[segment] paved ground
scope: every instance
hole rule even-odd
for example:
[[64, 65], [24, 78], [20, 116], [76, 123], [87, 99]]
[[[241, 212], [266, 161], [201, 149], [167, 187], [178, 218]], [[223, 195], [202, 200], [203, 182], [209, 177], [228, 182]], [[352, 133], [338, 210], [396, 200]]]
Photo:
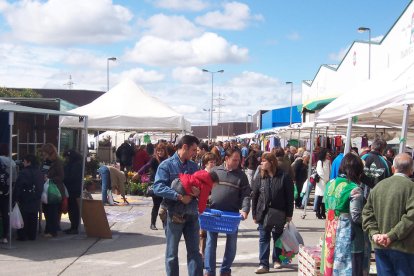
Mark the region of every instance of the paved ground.
[[[106, 211], [110, 214], [108, 218], [113, 235], [112, 239], [87, 238], [83, 232], [79, 235], [71, 236], [60, 233], [57, 238], [47, 239], [40, 237], [35, 241], [20, 242], [14, 241], [11, 249], [0, 249], [0, 259], [1, 265], [0, 275], [95, 275], [135, 275], [152, 276], [165, 275], [164, 265], [165, 239], [163, 230], [154, 231], [149, 229], [152, 200], [147, 198], [127, 196], [130, 202], [130, 206], [105, 206]], [[233, 275], [255, 275], [253, 271], [258, 265], [258, 232], [250, 216], [247, 221], [243, 221], [240, 226], [237, 255], [233, 268]], [[324, 222], [316, 219], [314, 213], [310, 211], [304, 220], [299, 217], [304, 210], [295, 210], [294, 217], [294, 222], [304, 239], [306, 245], [317, 245], [323, 231]], [[187, 275], [185, 246], [182, 241], [179, 252], [180, 268], [180, 275]], [[276, 271], [284, 275], [297, 275], [296, 257], [294, 262], [286, 268]], [[218, 244], [217, 261], [220, 262], [223, 254], [224, 246], [224, 239], [220, 238]], [[62, 218], [62, 230], [68, 227], [68, 218]], [[277, 273], [275, 270], [271, 270], [271, 274]]]

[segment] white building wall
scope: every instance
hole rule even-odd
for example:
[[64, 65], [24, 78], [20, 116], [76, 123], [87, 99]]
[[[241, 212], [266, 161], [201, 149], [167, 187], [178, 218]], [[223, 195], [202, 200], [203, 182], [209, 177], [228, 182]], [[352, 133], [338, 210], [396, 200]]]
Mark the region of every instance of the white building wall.
[[[354, 87], [368, 80], [369, 56], [369, 52], [368, 33], [364, 33], [365, 38], [355, 42], [351, 45], [349, 50], [337, 69], [326, 65], [321, 66], [310, 86], [304, 82], [302, 84], [302, 103], [305, 105], [314, 101], [330, 98], [337, 97], [345, 93]], [[386, 35], [381, 42], [371, 42], [371, 55], [370, 70], [371, 80], [381, 80], [385, 78], [393, 79], [408, 69], [413, 64], [414, 56], [414, 2], [412, 2], [403, 13]], [[375, 93], [375, 91], [366, 91], [369, 93]]]

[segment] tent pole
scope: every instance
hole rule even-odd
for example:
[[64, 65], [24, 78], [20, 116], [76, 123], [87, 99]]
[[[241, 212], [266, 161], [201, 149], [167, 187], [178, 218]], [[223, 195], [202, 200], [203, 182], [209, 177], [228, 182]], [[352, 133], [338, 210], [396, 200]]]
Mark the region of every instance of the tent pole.
[[399, 153], [401, 153], [405, 152], [406, 148], [406, 142], [408, 126], [408, 117], [410, 112], [410, 108], [411, 106], [407, 104], [404, 104], [404, 111], [402, 125], [400, 142]]
[[[57, 147], [58, 145], [57, 149], [59, 155], [61, 151], [61, 128], [59, 125], [58, 130], [58, 143]], [[60, 121], [60, 116], [58, 116], [58, 120]]]
[[[9, 184], [9, 214], [11, 214], [12, 210], [12, 206], [13, 180], [13, 175], [12, 164], [13, 160], [12, 155], [12, 137], [13, 133], [14, 117], [14, 112], [9, 112], [9, 165], [10, 163], [9, 170], [9, 180], [8, 178]], [[11, 223], [9, 223], [9, 234], [8, 249], [12, 249], [12, 230]]]
[[344, 151], [344, 155], [345, 155], [349, 152], [350, 152], [351, 143], [351, 139], [352, 123], [352, 117], [349, 117], [348, 119], [348, 123], [346, 135], [346, 142]]
[[79, 203], [79, 214], [80, 212], [79, 218], [78, 231], [78, 235], [80, 234], [79, 227], [81, 225], [82, 221], [83, 198], [84, 183], [85, 171], [85, 165], [87, 154], [88, 149], [87, 145], [88, 133], [88, 118], [86, 115], [84, 118], [84, 134], [83, 153], [82, 172], [81, 192]]

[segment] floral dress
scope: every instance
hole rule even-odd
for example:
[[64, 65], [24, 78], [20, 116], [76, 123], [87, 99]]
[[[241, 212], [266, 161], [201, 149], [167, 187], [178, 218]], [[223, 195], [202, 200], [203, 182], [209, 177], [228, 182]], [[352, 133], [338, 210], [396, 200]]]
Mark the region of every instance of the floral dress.
[[353, 227], [361, 227], [361, 215], [363, 203], [363, 196], [361, 188], [356, 184], [350, 181], [343, 175], [327, 183], [325, 191], [325, 202], [327, 213], [326, 225], [322, 253], [321, 273], [324, 275], [352, 275], [352, 254], [355, 248], [362, 246], [354, 244], [361, 239], [352, 238]]

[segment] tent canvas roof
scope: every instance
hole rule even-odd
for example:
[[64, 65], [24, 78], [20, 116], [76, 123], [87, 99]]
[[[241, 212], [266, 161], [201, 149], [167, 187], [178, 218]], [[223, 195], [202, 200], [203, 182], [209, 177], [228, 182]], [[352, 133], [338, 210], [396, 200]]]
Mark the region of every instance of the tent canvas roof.
[[[88, 115], [88, 128], [96, 130], [124, 130], [147, 131], [163, 131], [170, 132], [191, 131], [191, 125], [183, 116], [158, 99], [146, 93], [143, 88], [138, 86], [130, 80], [124, 80], [107, 92], [89, 104], [70, 110], [73, 112]], [[77, 120], [70, 118], [63, 118], [60, 123], [60, 127], [77, 128], [81, 127]]]
[[[60, 116], [84, 116], [82, 115], [77, 115], [81, 113], [69, 112], [61, 111], [48, 109], [36, 108], [19, 105], [16, 104], [12, 102], [0, 99], [0, 112], [12, 112], [23, 113], [42, 114], [46, 114]], [[80, 125], [80, 128], [83, 128], [83, 125]]]

